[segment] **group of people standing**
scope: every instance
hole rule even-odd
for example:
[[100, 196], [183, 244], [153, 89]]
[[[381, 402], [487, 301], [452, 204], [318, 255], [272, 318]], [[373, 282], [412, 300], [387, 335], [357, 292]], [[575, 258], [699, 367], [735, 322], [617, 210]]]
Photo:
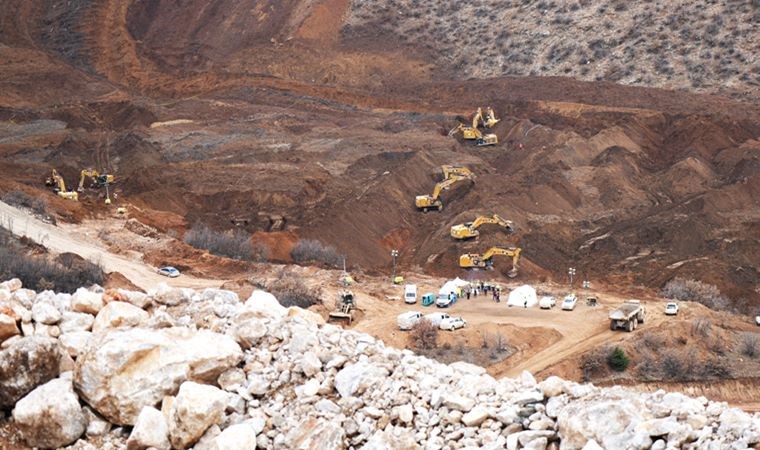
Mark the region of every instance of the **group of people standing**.
[[486, 284], [481, 281], [472, 286], [468, 286], [465, 292], [466, 298], [470, 299], [472, 295], [475, 299], [479, 295], [486, 295], [490, 292], [493, 300], [498, 303], [500, 300], [501, 288], [487, 284]]

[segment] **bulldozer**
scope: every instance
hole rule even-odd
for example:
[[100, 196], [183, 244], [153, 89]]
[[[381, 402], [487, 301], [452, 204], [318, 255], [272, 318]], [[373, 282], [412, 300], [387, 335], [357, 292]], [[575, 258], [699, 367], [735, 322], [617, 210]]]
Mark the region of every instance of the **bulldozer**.
[[49, 186], [53, 186], [55, 191], [57, 195], [65, 199], [76, 201], [78, 201], [78, 193], [75, 191], [67, 191], [65, 183], [62, 177], [58, 173], [56, 169], [52, 169], [51, 177], [46, 178], [45, 184]]
[[354, 313], [357, 308], [356, 298], [350, 290], [339, 291], [334, 310], [329, 313], [329, 319], [340, 320], [347, 320], [350, 325], [354, 318]]
[[440, 211], [443, 207], [443, 203], [440, 197], [441, 191], [447, 189], [455, 183], [462, 180], [471, 179], [471, 177], [467, 177], [456, 175], [451, 175], [450, 177], [436, 184], [432, 195], [420, 195], [415, 197], [415, 204], [417, 208], [426, 212], [431, 209], [436, 209]]
[[516, 247], [494, 246], [484, 253], [482, 254], [467, 253], [460, 256], [459, 263], [460, 267], [465, 268], [484, 268], [492, 266], [492, 256], [500, 255], [512, 257], [512, 268], [507, 274], [510, 278], [514, 278], [517, 274], [518, 270], [518, 263], [521, 251], [521, 248]]
[[82, 193], [84, 190], [84, 182], [87, 177], [91, 177], [93, 179], [95, 187], [102, 187], [114, 183], [114, 176], [110, 174], [100, 174], [97, 170], [89, 169], [85, 169], [80, 172], [80, 179], [77, 191]]
[[513, 222], [504, 219], [497, 214], [493, 214], [492, 217], [482, 216], [477, 217], [474, 221], [452, 226], [450, 230], [451, 236], [455, 239], [465, 239], [474, 238], [479, 236], [478, 228], [484, 224], [496, 224], [506, 229], [507, 233], [510, 234], [514, 232]]

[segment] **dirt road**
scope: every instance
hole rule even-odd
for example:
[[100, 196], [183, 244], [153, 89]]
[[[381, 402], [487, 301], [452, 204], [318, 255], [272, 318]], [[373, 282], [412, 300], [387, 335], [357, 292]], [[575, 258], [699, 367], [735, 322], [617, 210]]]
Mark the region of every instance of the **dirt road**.
[[25, 211], [16, 208], [0, 201], [0, 226], [10, 230], [14, 235], [26, 237], [56, 253], [63, 253], [67, 252], [76, 254], [87, 260], [101, 264], [106, 272], [119, 272], [141, 289], [148, 290], [163, 282], [175, 287], [203, 288], [208, 287], [219, 287], [224, 280], [203, 279], [185, 275], [172, 279], [157, 274], [155, 268], [151, 267], [140, 261], [111, 253], [94, 242], [94, 239], [87, 239], [88, 234], [96, 233], [92, 230], [87, 230], [75, 224], [67, 224], [56, 226], [43, 222]]

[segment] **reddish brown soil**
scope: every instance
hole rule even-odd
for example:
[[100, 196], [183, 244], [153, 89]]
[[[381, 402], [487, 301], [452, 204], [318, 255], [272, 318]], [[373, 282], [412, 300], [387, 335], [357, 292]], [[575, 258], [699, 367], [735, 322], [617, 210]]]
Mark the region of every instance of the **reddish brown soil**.
[[[407, 52], [370, 37], [348, 42], [338, 33], [348, 1], [308, 0], [222, 2], [189, 1], [180, 9], [172, 1], [10, 1], [0, 13], [0, 153], [0, 192], [21, 189], [43, 196], [64, 221], [103, 214], [102, 191], [87, 190], [78, 204], [57, 198], [41, 183], [53, 167], [73, 186], [84, 166], [110, 171], [117, 175], [115, 206], [128, 205], [141, 222], [179, 234], [198, 221], [226, 230], [232, 219], [245, 219], [253, 242], [268, 244], [273, 259], [287, 261], [289, 249], [299, 237], [319, 239], [347, 254], [349, 265], [377, 272], [391, 268], [390, 248], [400, 249], [400, 268], [417, 268], [440, 275], [480, 276], [457, 269], [457, 256], [464, 251], [483, 251], [496, 243], [523, 247], [522, 279], [562, 278], [570, 265], [596, 279], [657, 288], [677, 275], [713, 282], [740, 304], [759, 305], [760, 263], [760, 107], [722, 97], [552, 78], [507, 78], [453, 82], [424, 52]], [[500, 145], [482, 148], [444, 136], [448, 129], [480, 105], [492, 105], [502, 119], [495, 129]], [[475, 182], [444, 192], [445, 207], [439, 214], [415, 211], [413, 197], [433, 190], [435, 167], [450, 163], [468, 165], [477, 175]], [[516, 222], [518, 232], [509, 237], [484, 225], [479, 240], [460, 244], [448, 236], [450, 226], [493, 211]], [[146, 257], [152, 263], [179, 263], [191, 270], [230, 273], [231, 268], [200, 261], [188, 248], [164, 249]], [[271, 230], [271, 216], [285, 217], [285, 230]], [[496, 259], [496, 273], [508, 270], [509, 261]]]

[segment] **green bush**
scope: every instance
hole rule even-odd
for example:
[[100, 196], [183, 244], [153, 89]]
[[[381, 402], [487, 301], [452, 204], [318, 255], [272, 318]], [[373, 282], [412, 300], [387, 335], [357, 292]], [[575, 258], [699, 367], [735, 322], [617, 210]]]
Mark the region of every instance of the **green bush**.
[[615, 347], [610, 353], [607, 360], [607, 363], [610, 368], [611, 369], [618, 372], [622, 372], [626, 370], [630, 362], [630, 358], [626, 355], [624, 350], [619, 347]]

